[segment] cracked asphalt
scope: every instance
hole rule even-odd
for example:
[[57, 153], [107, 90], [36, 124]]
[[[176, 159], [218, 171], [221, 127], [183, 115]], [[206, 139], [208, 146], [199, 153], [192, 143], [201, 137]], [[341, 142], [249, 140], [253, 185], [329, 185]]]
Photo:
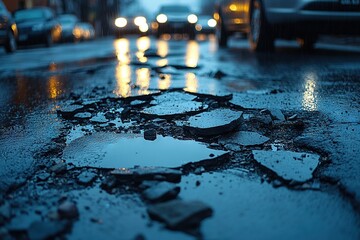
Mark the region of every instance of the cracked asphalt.
[[11, 56], [0, 51], [0, 194], [0, 239], [217, 239], [360, 239], [360, 233], [360, 124], [360, 56], [360, 47], [335, 45], [326, 39], [318, 44], [314, 53], [302, 52], [294, 42], [278, 41], [275, 52], [264, 54], [252, 53], [245, 39], [231, 39], [229, 49], [218, 49], [213, 37], [189, 41], [185, 39], [157, 40], [153, 38], [132, 36], [126, 39], [105, 38], [85, 43], [57, 45], [48, 49], [36, 47], [21, 49]]

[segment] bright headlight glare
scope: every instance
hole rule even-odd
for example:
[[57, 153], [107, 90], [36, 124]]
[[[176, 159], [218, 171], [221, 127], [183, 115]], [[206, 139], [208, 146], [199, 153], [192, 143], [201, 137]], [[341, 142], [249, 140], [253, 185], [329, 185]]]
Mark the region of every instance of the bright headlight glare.
[[146, 33], [149, 29], [148, 25], [146, 23], [144, 24], [140, 26], [139, 25], [139, 29], [142, 33]]
[[197, 22], [198, 21], [198, 17], [194, 14], [190, 14], [187, 19], [188, 19], [188, 22], [193, 24]]
[[119, 17], [121, 18], [117, 18], [115, 21], [115, 25], [120, 28], [122, 28], [126, 26], [127, 24], [127, 20], [125, 18]]
[[207, 23], [209, 27], [213, 27], [212, 28], [216, 26], [217, 24], [216, 20], [214, 19], [209, 19]]
[[160, 23], [166, 23], [167, 21], [167, 16], [164, 14], [159, 14], [156, 18], [156, 20]]
[[147, 21], [145, 17], [141, 16], [139, 16], [134, 19], [134, 23], [135, 25], [141, 27], [139, 26], [145, 25]]

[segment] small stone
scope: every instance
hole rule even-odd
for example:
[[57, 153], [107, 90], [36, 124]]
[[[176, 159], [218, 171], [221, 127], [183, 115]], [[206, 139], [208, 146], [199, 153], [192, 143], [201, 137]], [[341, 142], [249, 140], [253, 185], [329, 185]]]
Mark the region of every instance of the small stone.
[[195, 184], [196, 186], [197, 187], [201, 185], [201, 183], [198, 179]]
[[147, 140], [152, 141], [156, 140], [156, 136], [157, 136], [156, 130], [152, 129], [148, 129], [150, 130], [145, 130], [144, 133], [144, 139]]
[[195, 169], [194, 174], [199, 175], [200, 175], [205, 172], [205, 168], [203, 167], [199, 167]]
[[160, 202], [170, 200], [176, 198], [180, 191], [180, 187], [172, 183], [166, 182], [161, 182], [145, 190], [142, 194], [144, 198], [152, 202]]
[[97, 175], [95, 173], [91, 172], [84, 172], [80, 174], [77, 178], [77, 182], [82, 185], [89, 185], [96, 179]]
[[59, 163], [51, 167], [50, 166], [50, 170], [49, 168], [50, 172], [52, 172], [56, 174], [60, 174], [66, 172], [67, 170], [67, 164], [63, 162]]
[[46, 181], [51, 175], [49, 173], [45, 172], [42, 172], [36, 176], [38, 182], [39, 181]]
[[197, 228], [204, 219], [210, 217], [213, 211], [209, 206], [201, 202], [197, 201], [172, 200], [164, 203], [160, 203], [149, 207], [148, 210], [149, 215], [152, 219], [160, 221], [165, 223], [167, 227], [171, 229], [184, 230], [191, 228]]
[[270, 111], [269, 109], [270, 113], [273, 118], [273, 119], [278, 120], [282, 122], [285, 121], [285, 117], [282, 112], [281, 110], [277, 109], [270, 109]]
[[106, 177], [104, 181], [101, 184], [101, 188], [105, 190], [110, 191], [114, 188], [116, 187], [117, 183], [117, 179], [113, 176], [108, 176], [110, 177]]
[[75, 203], [71, 201], [64, 201], [58, 208], [58, 212], [60, 217], [66, 219], [73, 219], [78, 217], [79, 216], [79, 212]]
[[28, 236], [30, 240], [40, 240], [53, 239], [57, 236], [69, 230], [70, 224], [69, 222], [65, 221], [56, 221], [52, 222], [48, 221], [49, 222], [38, 221], [36, 221], [32, 223], [27, 231], [28, 232]]

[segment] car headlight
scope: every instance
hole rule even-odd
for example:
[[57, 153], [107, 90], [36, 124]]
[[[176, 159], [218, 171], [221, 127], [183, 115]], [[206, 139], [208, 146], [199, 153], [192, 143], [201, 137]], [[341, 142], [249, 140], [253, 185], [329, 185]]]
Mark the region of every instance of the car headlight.
[[189, 23], [195, 24], [198, 20], [198, 17], [194, 14], [190, 14], [187, 18]]
[[127, 20], [125, 18], [121, 17], [119, 19], [118, 17], [115, 21], [115, 26], [119, 27], [117, 28], [122, 28], [126, 26], [127, 24]]
[[139, 16], [134, 19], [134, 23], [135, 25], [140, 27], [141, 26], [146, 24], [147, 22], [146, 18], [142, 16]]
[[156, 20], [160, 23], [166, 23], [167, 21], [167, 16], [164, 14], [159, 14], [156, 18]]
[[218, 22], [214, 19], [209, 19], [207, 23], [209, 27], [213, 28], [216, 27], [217, 23]]
[[34, 25], [32, 28], [33, 31], [38, 31], [43, 30], [43, 29], [45, 25], [42, 23], [40, 24]]
[[139, 26], [139, 30], [143, 33], [144, 33], [148, 32], [149, 28], [149, 27], [146, 23], [144, 24]]

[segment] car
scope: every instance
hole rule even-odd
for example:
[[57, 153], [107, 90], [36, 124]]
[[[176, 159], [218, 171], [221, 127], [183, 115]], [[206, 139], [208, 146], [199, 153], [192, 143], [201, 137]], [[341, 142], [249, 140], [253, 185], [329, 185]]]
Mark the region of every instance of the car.
[[217, 22], [216, 21], [212, 16], [205, 15], [201, 15], [198, 17], [198, 21], [195, 27], [197, 32], [203, 34], [214, 34], [216, 29]]
[[17, 47], [17, 38], [18, 34], [17, 30], [17, 26], [12, 16], [8, 11], [3, 2], [0, 0], [0, 46], [4, 46], [6, 53], [11, 53], [15, 51]]
[[76, 29], [75, 32], [79, 31], [79, 39], [83, 41], [87, 40], [91, 40], [95, 39], [95, 30], [93, 26], [89, 23], [85, 22], [81, 22], [76, 25]]
[[310, 50], [313, 48], [320, 34], [360, 34], [360, 1], [358, 0], [287, 0], [218, 0], [216, 3], [214, 16], [218, 23], [217, 32], [218, 44], [223, 47], [227, 45], [228, 37], [232, 34], [238, 32], [247, 34], [251, 48], [256, 51], [267, 51], [274, 49], [274, 42], [276, 38], [291, 39], [297, 39], [303, 49]]
[[18, 38], [18, 44], [26, 44], [30, 43], [37, 44], [44, 44], [48, 47], [52, 46], [54, 42], [59, 42], [61, 35], [61, 27], [59, 23], [56, 19], [53, 12], [50, 8], [44, 7], [35, 7], [37, 8], [25, 9], [19, 10], [14, 13], [14, 17], [18, 28], [19, 37]]
[[79, 36], [75, 34], [76, 32], [76, 26], [79, 21], [79, 20], [75, 15], [69, 14], [65, 14], [58, 16], [58, 18], [57, 19], [61, 26], [61, 41], [64, 42], [75, 42], [79, 40]]
[[147, 35], [149, 31], [149, 25], [145, 16], [139, 15], [124, 15], [115, 19], [114, 24], [114, 26], [115, 30], [114, 30], [116, 37], [120, 38], [126, 35], [131, 34]]
[[174, 33], [183, 34], [188, 34], [190, 40], [196, 39], [196, 31], [195, 27], [198, 20], [197, 15], [192, 12], [189, 6], [185, 5], [173, 4], [168, 5], [162, 5], [156, 17], [156, 29], [157, 27], [156, 37], [159, 38], [163, 34], [176, 34]]

